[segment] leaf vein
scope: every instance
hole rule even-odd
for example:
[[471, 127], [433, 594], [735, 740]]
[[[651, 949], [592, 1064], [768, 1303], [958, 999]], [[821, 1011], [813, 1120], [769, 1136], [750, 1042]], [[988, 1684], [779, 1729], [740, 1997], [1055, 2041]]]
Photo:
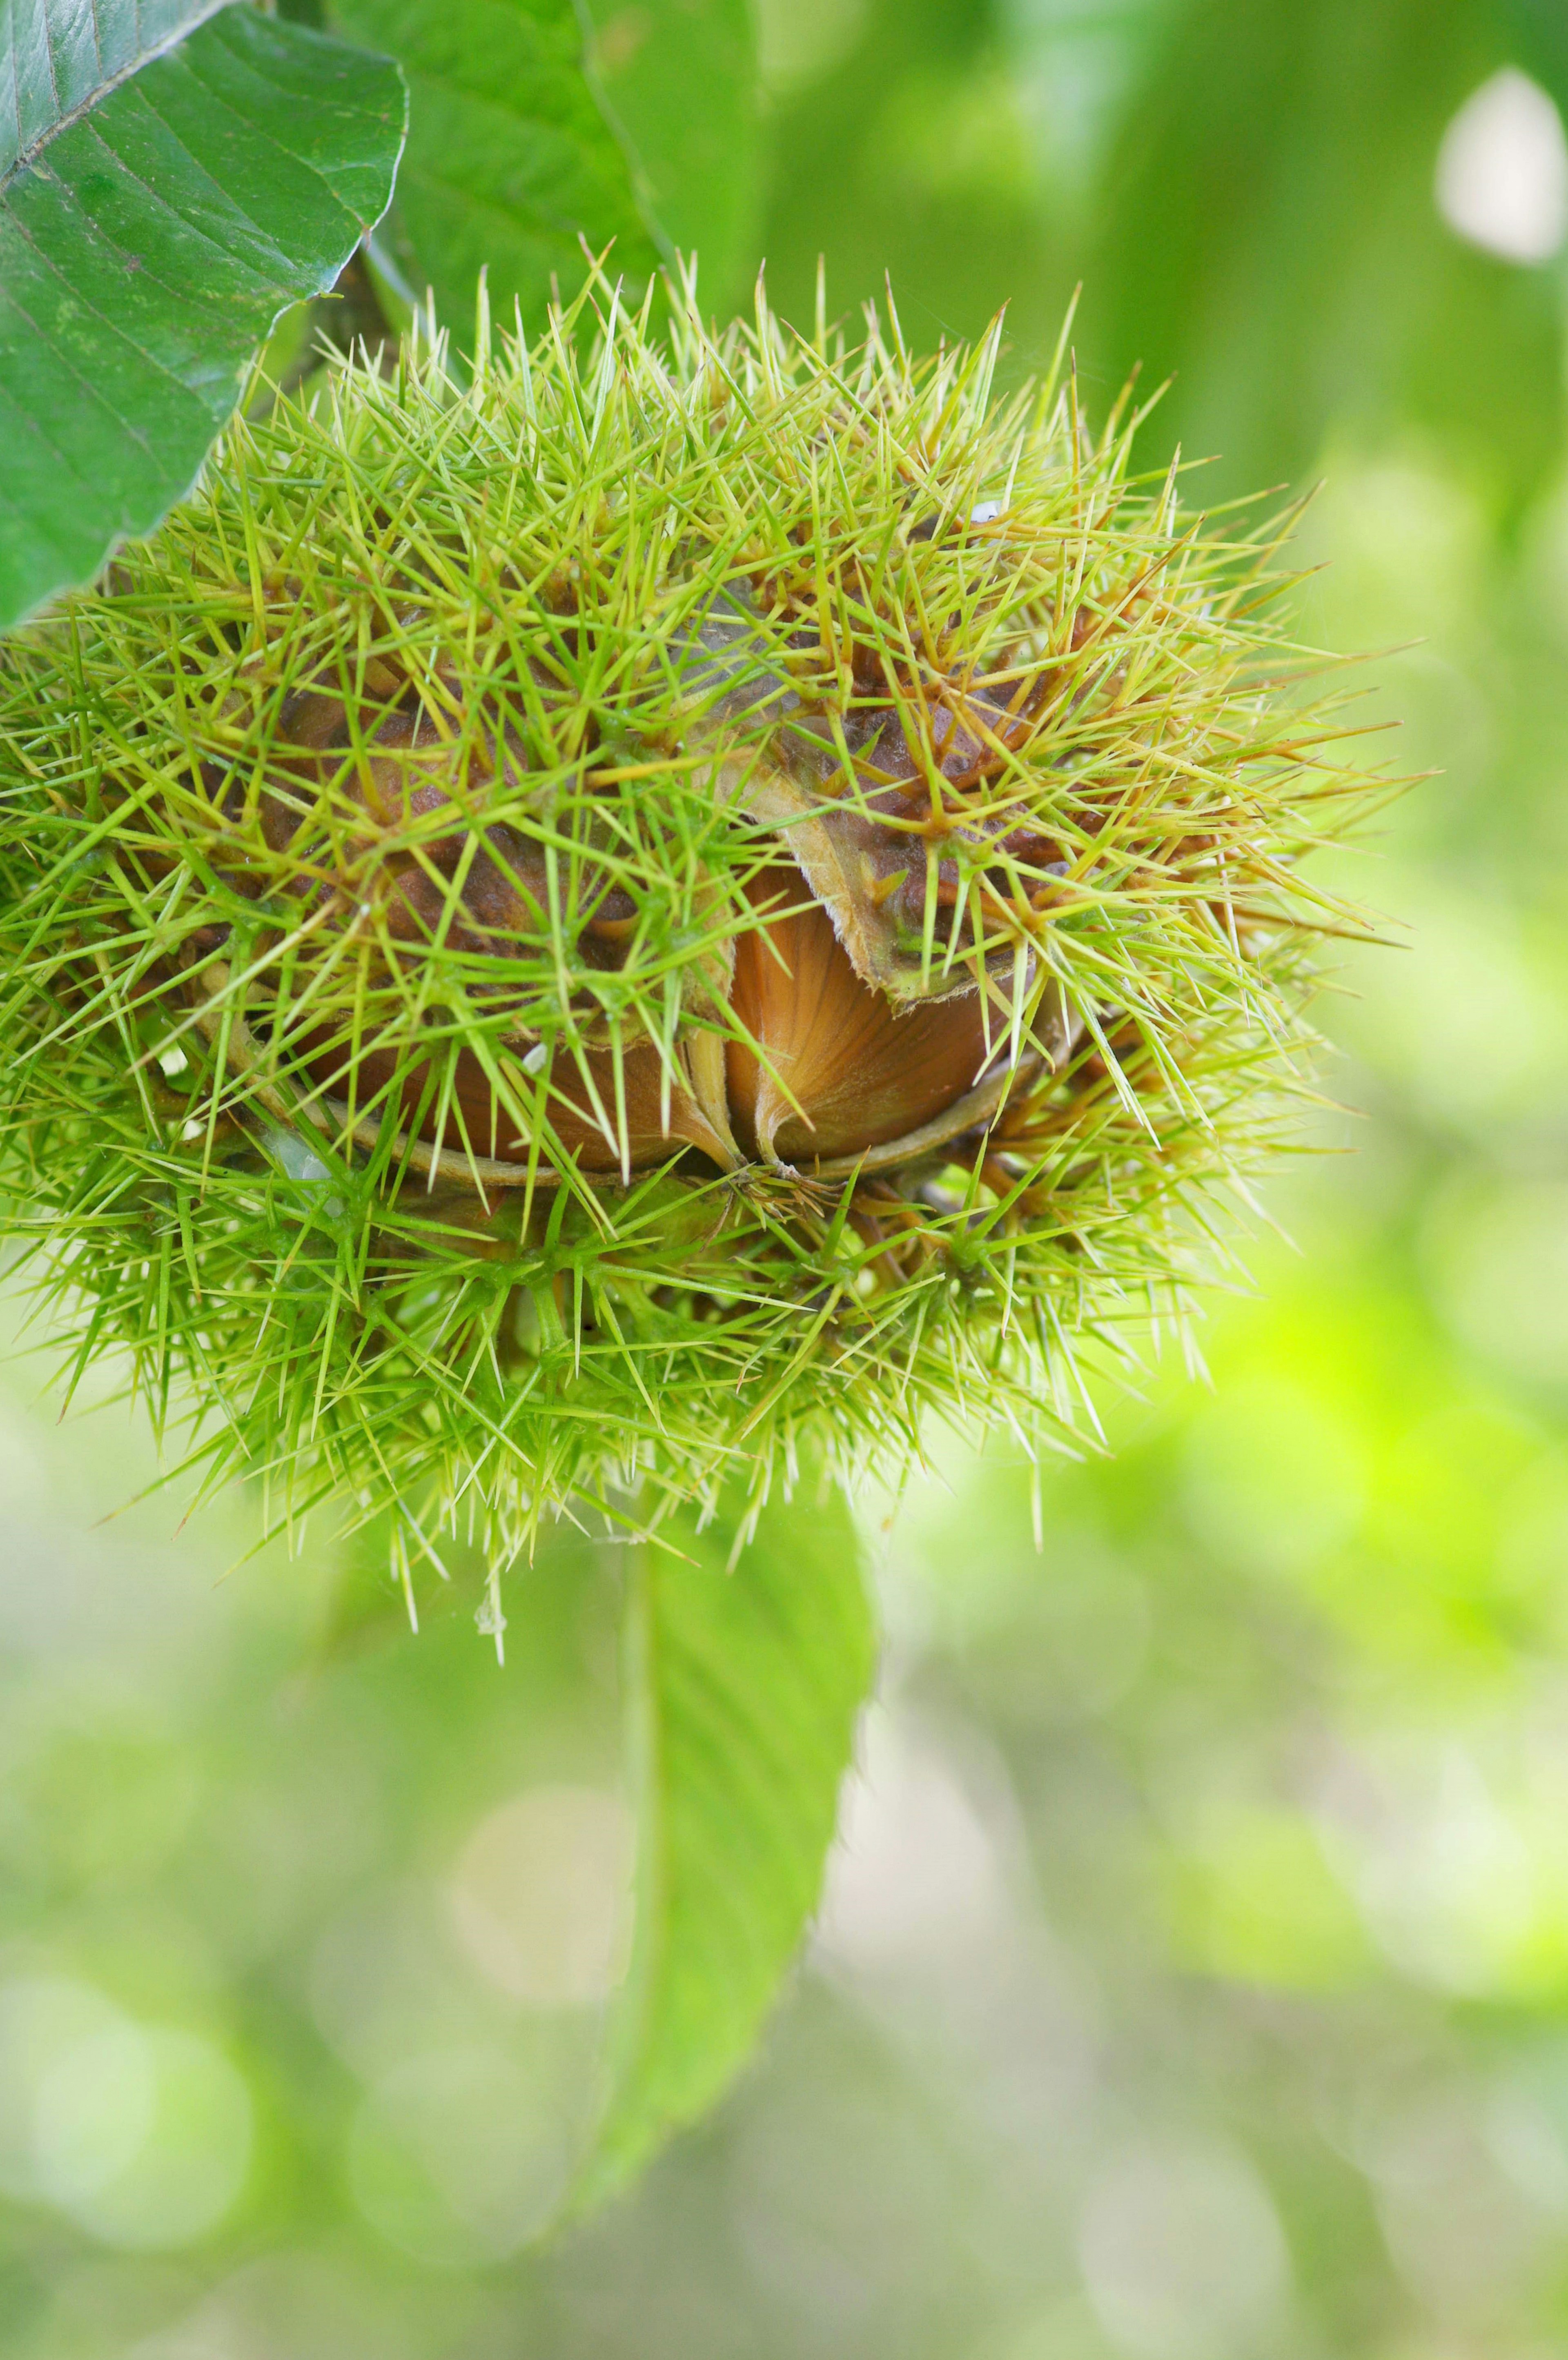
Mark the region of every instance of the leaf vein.
[[[16, 158], [0, 177], [0, 194], [4, 194], [17, 177], [33, 167], [43, 151], [58, 137], [91, 114], [113, 91], [134, 79], [145, 66], [176, 48], [200, 26], [231, 4], [231, 0], [213, 0], [150, 49], [140, 52], [122, 69], [107, 76], [73, 106], [64, 111], [25, 148], [19, 148]], [[52, 92], [58, 106], [59, 92], [51, 41], [45, 36]], [[18, 139], [21, 134], [19, 82], [16, 82]], [[97, 14], [94, 6], [94, 38], [100, 60], [102, 55], [97, 31]]]

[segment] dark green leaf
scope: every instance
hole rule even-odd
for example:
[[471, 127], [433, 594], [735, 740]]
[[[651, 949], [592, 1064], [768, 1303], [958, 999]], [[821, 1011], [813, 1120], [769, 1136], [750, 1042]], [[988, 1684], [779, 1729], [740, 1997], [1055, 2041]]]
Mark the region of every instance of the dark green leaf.
[[[810, 323], [819, 257], [825, 258], [828, 312], [852, 322], [862, 301], [883, 304], [889, 281], [909, 342], [927, 349], [944, 337], [978, 337], [1001, 306], [1007, 306], [1009, 352], [1003, 366], [1016, 377], [1047, 366], [1073, 287], [1083, 268], [1081, 239], [1065, 237], [1033, 154], [1035, 104], [1022, 20], [1085, 22], [1088, 10], [1007, 4], [1007, 39], [995, 0], [866, 0], [866, 7], [844, 12], [842, 62], [825, 77], [808, 75], [776, 96], [769, 126], [771, 154], [764, 237], [771, 297], [787, 319]], [[1059, 109], [1080, 116], [1082, 76], [1063, 75], [1054, 86]], [[825, 12], [796, 11], [806, 49]], [[1105, 12], [1119, 26], [1126, 10]]]
[[1432, 193], [1438, 147], [1452, 114], [1508, 56], [1505, 27], [1490, 5], [1433, 9], [1427, 0], [1185, 0], [1122, 128], [1087, 288], [1079, 354], [1095, 368], [1097, 407], [1133, 363], [1142, 361], [1147, 384], [1176, 374], [1153, 434], [1224, 462], [1201, 482], [1214, 496], [1300, 476], [1316, 463], [1328, 420], [1344, 435], [1379, 441], [1393, 424], [1458, 439], [1503, 503], [1517, 508], [1555, 460], [1563, 413], [1558, 297], [1550, 275], [1524, 270], [1469, 249], [1440, 220]]
[[1519, 62], [1540, 80], [1563, 110], [1568, 111], [1568, 11], [1560, 0], [1505, 0], [1505, 15], [1513, 37]]
[[491, 296], [503, 321], [517, 302], [529, 327], [538, 324], [555, 279], [569, 290], [584, 276], [583, 236], [598, 249], [614, 240], [614, 268], [643, 281], [658, 265], [659, 254], [641, 221], [625, 154], [600, 113], [583, 72], [583, 31], [572, 0], [333, 0], [332, 22], [353, 38], [392, 52], [403, 65], [411, 93], [409, 141], [400, 178], [398, 219], [407, 263], [420, 290], [432, 289], [438, 311], [465, 337], [470, 329], [478, 272], [487, 268]]
[[743, 290], [754, 269], [758, 162], [754, 38], [746, 0], [653, 0], [631, 7], [611, 0], [330, 0], [331, 21], [349, 35], [396, 54], [411, 80], [411, 126], [396, 213], [402, 267], [463, 338], [468, 333], [481, 268], [503, 320], [518, 306], [528, 329], [539, 326], [554, 285], [569, 297], [585, 277], [584, 240], [596, 253], [613, 244], [611, 268], [638, 290], [677, 248], [698, 251], [707, 299], [723, 307]]
[[67, 120], [102, 103], [108, 92], [157, 55], [172, 47], [227, 0], [148, 0], [143, 6], [78, 6], [66, 0], [13, 0], [0, 17], [0, 180], [8, 181], [22, 160], [42, 148]]
[[105, 66], [95, 85], [80, 12], [27, 10], [3, 63], [12, 79], [16, 126], [0, 199], [0, 624], [11, 624], [60, 588], [90, 577], [119, 538], [148, 531], [192, 483], [213, 437], [236, 404], [246, 363], [286, 304], [326, 289], [389, 199], [402, 133], [404, 98], [395, 67], [241, 7], [208, 19], [178, 47], [137, 62], [178, 32], [183, 18], [171, 5], [143, 16], [139, 43], [130, 5], [96, 12]]
[[755, 27], [749, 0], [583, 0], [594, 33], [589, 47], [589, 77], [608, 118], [622, 137], [644, 213], [661, 243], [700, 258], [702, 290], [708, 305], [724, 313], [746, 294], [758, 264], [757, 239], [762, 153], [757, 126], [758, 81]]
[[871, 1684], [875, 1645], [855, 1529], [838, 1493], [820, 1502], [773, 1506], [731, 1573], [725, 1568], [730, 1531], [672, 1528], [683, 1556], [659, 1545], [637, 1552], [629, 1587], [627, 1673], [639, 1823], [637, 1915], [630, 1971], [612, 2043], [609, 2092], [573, 2200], [578, 2210], [614, 2190], [675, 2130], [716, 2101], [748, 2055], [817, 1902], [858, 1710]]

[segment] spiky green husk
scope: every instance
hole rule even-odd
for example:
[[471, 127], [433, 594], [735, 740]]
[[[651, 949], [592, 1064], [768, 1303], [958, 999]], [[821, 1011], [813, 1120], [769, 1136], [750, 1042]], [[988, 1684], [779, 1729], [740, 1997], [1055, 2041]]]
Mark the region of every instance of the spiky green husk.
[[[228, 433], [200, 495], [104, 584], [10, 645], [4, 664], [1, 1180], [76, 1371], [115, 1351], [159, 1415], [194, 1402], [207, 1478], [258, 1473], [278, 1522], [334, 1498], [363, 1519], [389, 1507], [405, 1554], [471, 1528], [500, 1562], [573, 1499], [641, 1522], [743, 1471], [755, 1499], [804, 1447], [853, 1468], [908, 1459], [928, 1409], [1037, 1445], [1079, 1415], [1080, 1367], [1181, 1317], [1230, 1220], [1214, 1210], [1283, 1135], [1303, 1065], [1311, 940], [1342, 915], [1299, 880], [1299, 857], [1354, 811], [1366, 786], [1333, 762], [1266, 604], [1276, 535], [1198, 528], [1169, 478], [1136, 480], [1125, 413], [1091, 439], [1069, 379], [992, 399], [997, 340], [916, 363], [873, 320], [862, 344], [794, 337], [768, 315], [713, 338], [678, 290], [671, 339], [579, 307], [533, 348], [481, 345], [464, 388], [435, 348], [408, 353], [392, 378], [345, 366], [309, 411], [289, 402]], [[878, 837], [862, 910], [886, 988], [914, 1000], [983, 985], [1019, 1072], [995, 1123], [858, 1181], [691, 1156], [633, 1171], [617, 1077], [651, 1042], [671, 1089], [695, 1036], [736, 1034], [723, 984], [736, 938], [759, 923], [746, 885], [821, 819], [882, 825], [846, 740], [872, 692], [932, 757], [929, 805]], [[952, 691], [1031, 709], [966, 786], [943, 781], [928, 715]], [[498, 825], [531, 879], [528, 923], [477, 933], [464, 894]], [[300, 785], [285, 717], [303, 694], [340, 706], [346, 746]], [[588, 1171], [549, 1075], [578, 1074], [620, 1172]], [[426, 739], [385, 770], [387, 716], [413, 683]], [[460, 1058], [478, 1059], [499, 1112], [483, 1137], [453, 1087]], [[636, 913], [596, 951], [591, 923], [611, 892]], [[495, 1162], [501, 1116], [532, 1146], [511, 1171]], [[433, 759], [448, 799], [419, 807]]]

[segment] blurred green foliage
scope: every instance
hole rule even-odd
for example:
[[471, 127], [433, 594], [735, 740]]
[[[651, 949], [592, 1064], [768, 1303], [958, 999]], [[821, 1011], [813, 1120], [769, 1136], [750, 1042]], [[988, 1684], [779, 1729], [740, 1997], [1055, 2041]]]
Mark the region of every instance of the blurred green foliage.
[[398, 175], [393, 213], [380, 234], [420, 296], [430, 288], [439, 313], [469, 336], [477, 276], [486, 269], [503, 319], [517, 300], [535, 318], [548, 303], [552, 276], [576, 273], [583, 223], [598, 239], [619, 241], [628, 270], [645, 277], [656, 264], [656, 251], [640, 215], [624, 155], [582, 72], [583, 28], [570, 0], [535, 0], [535, 5], [503, 5], [503, 0], [456, 0], [438, 10], [415, 0], [334, 0], [326, 18], [333, 30], [361, 46], [397, 57], [410, 88], [409, 137]]
[[1400, 764], [1435, 770], [1347, 873], [1392, 915], [1398, 948], [1350, 950], [1324, 1021], [1343, 1048], [1318, 1134], [1268, 1205], [1285, 1229], [1201, 1335], [1212, 1387], [1169, 1358], [1109, 1421], [1113, 1454], [1048, 1476], [1037, 1555], [1025, 1470], [933, 1437], [935, 1470], [902, 1501], [864, 1503], [881, 1562], [887, 1659], [821, 1927], [794, 1996], [738, 2094], [600, 2221], [527, 2255], [594, 2102], [600, 2016], [624, 1958], [613, 1552], [568, 1537], [509, 1586], [506, 1668], [473, 1633], [479, 1568], [460, 1565], [411, 1641], [398, 1601], [327, 1539], [215, 1579], [247, 1538], [245, 1501], [181, 1534], [159, 1497], [96, 1523], [151, 1473], [144, 1439], [99, 1415], [50, 1425], [16, 1364], [0, 1431], [0, 2349], [8, 2360], [1542, 2360], [1568, 2342], [1568, 488], [1563, 425], [1563, 262], [1519, 268], [1456, 238], [1432, 202], [1439, 141], [1475, 87], [1509, 61], [1552, 78], [1552, 11], [1403, 1], [771, 0], [764, 19], [770, 285], [786, 310], [808, 305], [818, 249], [839, 306], [894, 285], [911, 341], [972, 332], [1007, 299], [1020, 371], [1042, 355], [1078, 278], [1085, 396], [1100, 408], [1134, 358], [1175, 379], [1149, 445], [1220, 453], [1215, 492], [1326, 478], [1303, 532], [1306, 629], [1327, 645], [1388, 650], [1364, 671], [1365, 718], [1404, 722]]

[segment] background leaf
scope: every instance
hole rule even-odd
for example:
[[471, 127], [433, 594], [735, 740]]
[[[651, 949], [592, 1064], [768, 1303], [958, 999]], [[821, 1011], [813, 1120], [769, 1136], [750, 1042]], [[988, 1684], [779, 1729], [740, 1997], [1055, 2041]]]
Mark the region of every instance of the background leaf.
[[503, 322], [519, 303], [526, 324], [537, 327], [556, 277], [565, 290], [583, 276], [582, 236], [598, 248], [614, 239], [616, 267], [642, 281], [658, 267], [659, 251], [641, 219], [626, 156], [600, 112], [583, 73], [583, 27], [570, 0], [339, 0], [329, 20], [346, 35], [395, 54], [408, 77], [411, 98], [409, 141], [400, 178], [398, 213], [400, 257], [419, 290], [433, 290], [437, 310], [463, 339], [471, 326], [477, 274], [487, 268], [491, 297]]
[[1551, 275], [1519, 271], [1466, 246], [1439, 220], [1431, 191], [1442, 130], [1461, 103], [1510, 57], [1508, 26], [1495, 10], [1397, 0], [1369, 10], [1357, 0], [1308, 0], [1283, 11], [1274, 0], [1187, 0], [1150, 50], [1107, 169], [1080, 338], [1102, 397], [1139, 362], [1146, 383], [1177, 379], [1153, 426], [1154, 442], [1180, 441], [1190, 456], [1223, 455], [1202, 480], [1205, 498], [1299, 479], [1313, 464], [1327, 421], [1359, 439], [1380, 440], [1394, 421], [1464, 442], [1506, 508], [1529, 496], [1555, 455], [1561, 431], [1560, 305]]
[[755, 26], [750, 0], [582, 0], [591, 36], [588, 51], [589, 81], [628, 154], [635, 191], [656, 238], [665, 249], [698, 254], [705, 302], [722, 316], [744, 300], [759, 263], [757, 242], [762, 158], [758, 138], [758, 69]]
[[774, 1503], [732, 1573], [725, 1569], [731, 1533], [671, 1528], [684, 1557], [657, 1545], [637, 1551], [628, 1593], [626, 1666], [639, 1827], [637, 1915], [626, 1993], [611, 2045], [609, 2093], [573, 2203], [584, 2208], [621, 2184], [671, 2133], [715, 2102], [749, 2053], [817, 1899], [857, 1713], [872, 1682], [875, 1646], [855, 1526], [837, 1491], [822, 1502]]
[[743, 290], [753, 270], [762, 159], [756, 137], [755, 44], [747, 0], [654, 0], [634, 6], [556, 0], [332, 0], [329, 21], [352, 38], [392, 52], [405, 67], [411, 93], [409, 146], [400, 178], [396, 247], [400, 267], [463, 339], [469, 327], [481, 268], [503, 321], [517, 304], [528, 329], [539, 327], [554, 282], [569, 297], [584, 278], [583, 239], [597, 252], [613, 242], [613, 268], [639, 290], [677, 247], [699, 250], [709, 300], [725, 305]]
[[[942, 336], [976, 336], [1003, 303], [1018, 370], [1047, 366], [1082, 257], [1061, 252], [1035, 150], [1031, 66], [1038, 32], [1008, 22], [1012, 15], [1056, 14], [1037, 0], [867, 0], [864, 7], [813, 8], [798, 0], [770, 0], [769, 17], [786, 20], [793, 71], [771, 94], [771, 186], [763, 233], [770, 295], [787, 319], [810, 324], [818, 257], [826, 257], [828, 313], [851, 315], [863, 300], [883, 301], [889, 279], [910, 343], [932, 348]], [[842, 49], [825, 78], [809, 71], [811, 26], [836, 23]]]
[[1518, 61], [1542, 82], [1561, 109], [1568, 105], [1568, 16], [1557, 0], [1505, 0], [1504, 13], [1518, 55]]
[[0, 627], [15, 622], [60, 588], [89, 578], [119, 538], [148, 531], [191, 486], [212, 440], [238, 399], [242, 368], [285, 305], [328, 287], [389, 200], [402, 135], [405, 101], [395, 66], [240, 7], [202, 23], [179, 48], [135, 63], [180, 27], [175, 9], [154, 10], [137, 37], [136, 8], [126, 5], [94, 15], [104, 63], [92, 82], [80, 16], [33, 9], [13, 26], [8, 56], [16, 128], [0, 198]]

